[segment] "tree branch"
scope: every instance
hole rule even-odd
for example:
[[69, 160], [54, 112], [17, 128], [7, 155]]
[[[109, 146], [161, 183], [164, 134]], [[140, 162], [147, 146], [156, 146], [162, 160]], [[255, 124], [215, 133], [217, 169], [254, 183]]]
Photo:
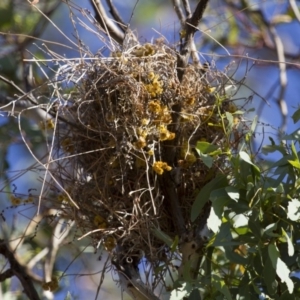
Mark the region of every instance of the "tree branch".
[[192, 15], [189, 3], [189, 0], [182, 0], [186, 15], [187, 19], [191, 18]]
[[[180, 48], [180, 52], [178, 55], [178, 61], [177, 65], [178, 75], [179, 80], [181, 81], [184, 73], [184, 70], [188, 64], [189, 59], [192, 52], [195, 47], [194, 44], [194, 35], [201, 20], [204, 12], [209, 0], [200, 0], [196, 8], [191, 17], [186, 19], [184, 29], [185, 32], [184, 37], [181, 42]], [[195, 62], [195, 57], [194, 55], [193, 59]], [[185, 9], [188, 11], [188, 8]]]
[[180, 6], [179, 0], [172, 0], [173, 6], [178, 18], [181, 23], [182, 27], [183, 27], [185, 22], [185, 18], [182, 10]]
[[109, 8], [109, 11], [113, 17], [120, 29], [125, 33], [127, 26], [123, 20], [122, 19], [118, 11], [115, 6], [112, 2], [112, 0], [106, 0], [106, 2]]
[[1, 275], [2, 278], [4, 273], [6, 277], [9, 273], [11, 276], [13, 275], [17, 277], [20, 281], [24, 289], [25, 294], [27, 295], [30, 300], [40, 300], [40, 299], [35, 289], [31, 279], [26, 272], [26, 269], [18, 262], [13, 253], [8, 247], [5, 243], [4, 240], [0, 239], [0, 253], [5, 257], [6, 257], [10, 264], [11, 268]]
[[107, 15], [103, 6], [100, 0], [90, 0], [92, 5], [93, 6], [96, 13], [96, 19], [107, 35], [113, 39], [120, 45], [122, 45], [125, 36], [124, 34], [115, 23], [111, 21], [111, 20]]

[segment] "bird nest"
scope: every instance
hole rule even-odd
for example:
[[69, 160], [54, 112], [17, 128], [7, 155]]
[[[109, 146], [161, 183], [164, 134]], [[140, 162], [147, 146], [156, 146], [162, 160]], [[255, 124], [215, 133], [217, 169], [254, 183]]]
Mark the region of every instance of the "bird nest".
[[[123, 244], [129, 253], [142, 253], [150, 261], [160, 261], [166, 244], [151, 232], [154, 227], [174, 239], [176, 232], [176, 221], [170, 210], [170, 201], [163, 192], [165, 182], [161, 179], [168, 175], [177, 192], [180, 207], [187, 228], [191, 228], [190, 215], [192, 205], [199, 190], [217, 174], [226, 170], [222, 149], [233, 142], [232, 133], [225, 130], [228, 122], [223, 113], [231, 109], [225, 93], [225, 87], [229, 80], [226, 75], [215, 70], [204, 70], [198, 66], [191, 65], [185, 70], [182, 80], [178, 79], [177, 58], [176, 51], [163, 43], [138, 45], [127, 51], [112, 53], [110, 57], [100, 57], [74, 64], [69, 63], [68, 71], [63, 67], [58, 74], [63, 82], [75, 82], [64, 101], [57, 109], [59, 118], [55, 129], [55, 137], [57, 152], [59, 157], [58, 166], [54, 174], [56, 179], [64, 189], [58, 196], [62, 213], [75, 221], [84, 234], [91, 236], [96, 244], [101, 240], [107, 250], [111, 251], [117, 243]], [[220, 151], [215, 154], [211, 168], [204, 163], [196, 149], [199, 142], [215, 145]]]

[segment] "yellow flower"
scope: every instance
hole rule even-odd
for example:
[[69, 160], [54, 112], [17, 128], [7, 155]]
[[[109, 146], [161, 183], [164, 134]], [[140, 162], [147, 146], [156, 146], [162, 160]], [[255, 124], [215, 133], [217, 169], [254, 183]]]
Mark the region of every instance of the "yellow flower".
[[32, 196], [29, 196], [25, 201], [24, 199], [24, 203], [33, 203], [34, 201], [34, 200]]
[[144, 137], [140, 136], [138, 140], [134, 143], [134, 145], [137, 149], [141, 149], [145, 147], [147, 145], [146, 141]]
[[148, 110], [153, 113], [157, 113], [156, 114], [160, 112], [161, 110], [161, 105], [159, 101], [150, 101], [148, 105]]
[[189, 98], [184, 102], [188, 105], [194, 105], [195, 101], [196, 101], [195, 97], [191, 97]]
[[160, 125], [162, 126], [159, 126], [159, 139], [162, 141], [164, 141], [168, 139], [169, 137], [169, 132], [167, 128], [164, 125]]
[[149, 156], [153, 156], [154, 155], [154, 151], [155, 150], [151, 149], [147, 152]]
[[50, 282], [46, 282], [42, 284], [42, 286], [43, 290], [48, 291], [52, 291], [50, 292], [57, 290], [59, 287], [59, 282], [57, 277], [52, 277], [52, 280]]
[[228, 108], [228, 112], [233, 113], [235, 113], [237, 111], [237, 107], [234, 103], [230, 102], [232, 103], [229, 103]]
[[109, 238], [108, 236], [104, 242], [104, 246], [107, 251], [111, 251], [115, 248], [116, 244], [116, 243], [115, 239], [111, 236], [109, 236]]
[[41, 121], [39, 126], [41, 130], [47, 130], [45, 129], [49, 130], [54, 129], [55, 126], [54, 121], [53, 119], [48, 119], [44, 121]]
[[169, 132], [169, 135], [168, 140], [173, 140], [175, 137], [176, 136], [175, 133], [171, 132]]
[[168, 166], [168, 164], [166, 162], [158, 161], [153, 164], [153, 169], [157, 174], [162, 175], [164, 171], [164, 170], [168, 171], [172, 170], [172, 167]]
[[13, 206], [15, 206], [20, 205], [22, 201], [21, 198], [13, 196], [12, 197], [11, 195], [10, 200]]
[[107, 226], [105, 219], [102, 216], [98, 215], [97, 214], [94, 218], [93, 222], [96, 227], [100, 229], [104, 229], [108, 227]]

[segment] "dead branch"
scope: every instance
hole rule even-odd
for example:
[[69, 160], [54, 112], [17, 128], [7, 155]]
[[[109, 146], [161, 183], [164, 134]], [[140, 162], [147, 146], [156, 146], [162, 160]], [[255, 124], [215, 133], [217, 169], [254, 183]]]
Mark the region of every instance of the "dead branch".
[[[184, 32], [180, 47], [180, 52], [178, 55], [178, 66], [177, 64], [178, 72], [178, 77], [181, 82], [183, 76], [184, 70], [188, 64], [189, 59], [193, 50], [191, 49], [196, 48], [193, 46], [194, 40], [194, 35], [201, 20], [204, 12], [209, 0], [200, 0], [196, 8], [191, 17], [186, 19], [184, 28], [183, 29]], [[185, 7], [186, 12], [189, 13], [189, 8]]]
[[2, 273], [0, 278], [6, 279], [12, 276], [16, 276], [20, 281], [24, 289], [25, 294], [27, 295], [29, 299], [34, 300], [39, 300], [40, 298], [37, 293], [32, 282], [32, 280], [27, 273], [25, 268], [19, 263], [15, 257], [14, 253], [9, 249], [5, 242], [1, 238], [0, 243], [0, 253], [5, 257], [6, 257], [10, 264], [10, 269], [3, 273]]
[[112, 0], [106, 0], [106, 2], [109, 8], [109, 11], [113, 17], [120, 29], [125, 33], [127, 26], [121, 17], [118, 11], [115, 6], [112, 2]]
[[96, 19], [99, 23], [100, 25], [103, 29], [106, 34], [113, 39], [120, 45], [122, 46], [125, 35], [117, 25], [108, 17], [104, 8], [100, 0], [90, 0], [92, 5], [93, 6], [96, 13]]

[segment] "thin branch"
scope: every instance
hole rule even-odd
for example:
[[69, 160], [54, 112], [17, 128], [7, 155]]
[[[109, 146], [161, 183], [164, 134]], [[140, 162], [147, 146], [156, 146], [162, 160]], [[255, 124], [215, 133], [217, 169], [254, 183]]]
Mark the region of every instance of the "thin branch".
[[289, 3], [292, 10], [295, 16], [299, 23], [300, 23], [300, 14], [299, 9], [297, 5], [295, 0], [289, 0]]
[[109, 8], [109, 11], [113, 17], [120, 29], [125, 33], [127, 26], [121, 17], [118, 11], [115, 6], [112, 2], [112, 0], [106, 0], [106, 2]]
[[179, 0], [172, 0], [173, 6], [176, 13], [180, 22], [182, 27], [184, 26], [185, 22], [185, 18], [182, 10], [180, 6]]
[[277, 100], [277, 103], [280, 109], [282, 116], [282, 121], [280, 129], [283, 133], [285, 131], [287, 124], [287, 119], [288, 111], [286, 102], [284, 98], [286, 90], [287, 84], [287, 79], [286, 68], [284, 51], [284, 47], [282, 41], [273, 25], [271, 25], [270, 28], [270, 34], [271, 32], [276, 47], [278, 59], [279, 63], [278, 64], [279, 69], [280, 87], [279, 96]]
[[110, 38], [114, 39], [120, 46], [121, 44], [122, 46], [125, 35], [124, 34], [114, 22], [108, 17], [102, 4], [100, 0], [90, 0], [93, 6], [96, 13], [96, 18], [100, 25], [109, 37]]
[[70, 231], [73, 227], [75, 223], [75, 221], [70, 222], [64, 225], [63, 219], [59, 219], [55, 227], [51, 240], [49, 247], [49, 251], [48, 251], [44, 266], [45, 270], [45, 281], [47, 282], [51, 281], [53, 269], [56, 260], [57, 254], [61, 245], [65, 239], [68, 235]]
[[19, 279], [23, 287], [25, 293], [28, 297], [29, 299], [34, 300], [40, 300], [40, 299], [34, 287], [33, 283], [31, 279], [27, 273], [25, 268], [18, 262], [13, 253], [8, 247], [5, 243], [4, 240], [0, 239], [0, 252], [9, 262], [11, 267], [10, 271], [6, 273], [6, 275], [10, 274], [10, 272]]
[[7, 270], [0, 274], [0, 282], [4, 282], [5, 280], [14, 276], [13, 270], [11, 269], [7, 269]]
[[200, 0], [191, 18], [187, 19], [187, 36], [191, 35], [192, 37], [196, 31], [199, 24], [203, 16], [203, 14], [206, 8], [209, 1], [210, 0]]
[[189, 0], [182, 0], [186, 15], [187, 19], [190, 19], [192, 15], [191, 9], [190, 7]]
[[186, 20], [185, 25], [185, 35], [184, 39], [181, 43], [180, 50], [180, 52], [178, 56], [178, 61], [177, 65], [178, 75], [179, 80], [181, 81], [184, 73], [184, 69], [185, 69], [188, 63], [193, 48], [194, 39], [194, 35], [197, 30], [198, 30], [198, 26], [202, 18], [204, 12], [209, 0], [200, 0], [196, 8], [191, 17]]

